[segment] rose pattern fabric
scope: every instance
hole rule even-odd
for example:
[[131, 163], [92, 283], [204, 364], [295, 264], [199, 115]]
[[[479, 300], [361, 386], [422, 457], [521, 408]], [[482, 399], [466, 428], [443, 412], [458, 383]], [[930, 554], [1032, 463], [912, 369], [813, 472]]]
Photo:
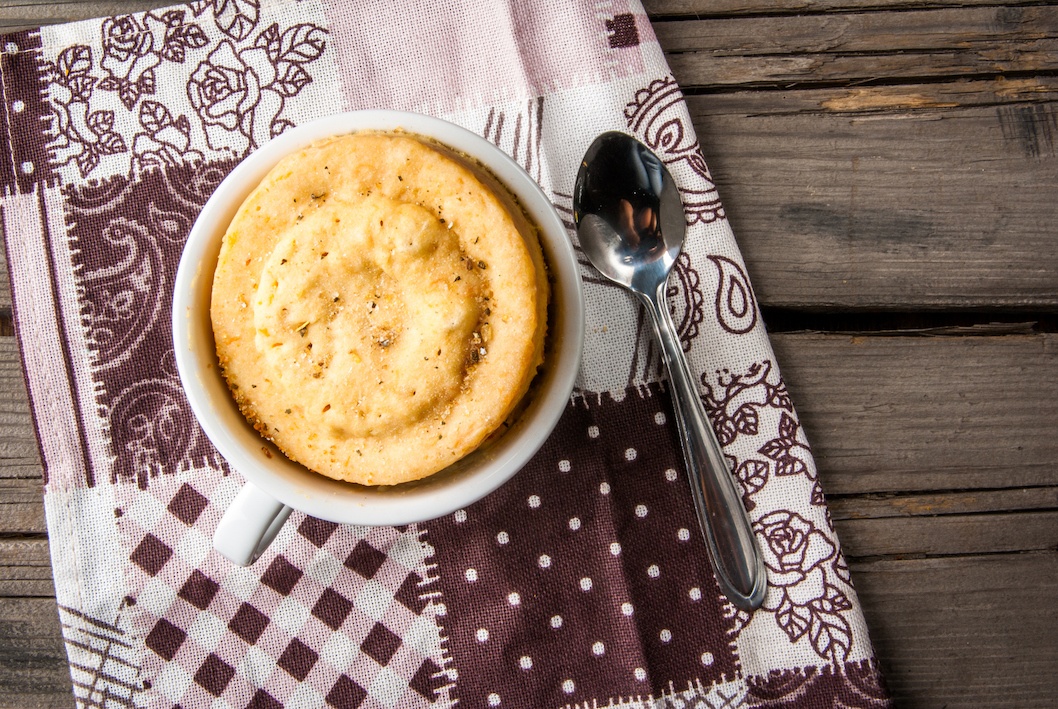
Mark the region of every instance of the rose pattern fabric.
[[[311, 66], [326, 49], [326, 30], [311, 23], [296, 23], [282, 28], [277, 22], [259, 29], [255, 3], [229, 1], [192, 4], [191, 11], [176, 9], [110, 18], [101, 22], [98, 48], [85, 44], [66, 47], [54, 61], [45, 63], [48, 103], [53, 115], [52, 140], [57, 165], [75, 164], [81, 177], [93, 175], [103, 160], [128, 168], [111, 167], [109, 174], [191, 163], [204, 159], [203, 152], [191, 146], [199, 129], [204, 132], [208, 149], [240, 158], [294, 124], [282, 115], [287, 100], [298, 95], [312, 81]], [[178, 113], [154, 98], [159, 92], [159, 75], [164, 70], [166, 83], [175, 80], [186, 87], [188, 112]], [[134, 127], [117, 130], [115, 124]]]
[[144, 130], [134, 136], [132, 146], [134, 171], [142, 171], [154, 167], [163, 168], [167, 167], [171, 168], [186, 164], [196, 164], [203, 160], [202, 152], [190, 147], [190, 123], [185, 114], [174, 119], [168, 109], [163, 104], [153, 101], [145, 100], [141, 103], [138, 118]]
[[828, 579], [826, 562], [836, 563], [837, 548], [828, 537], [795, 511], [779, 510], [766, 515], [754, 524], [769, 573], [769, 583], [780, 590], [779, 601], [775, 602], [775, 593], [770, 594], [764, 608], [776, 613], [776, 621], [793, 642], [808, 634], [816, 651], [822, 656], [840, 662], [846, 658], [851, 640], [851, 629], [840, 613], [853, 607], [845, 594]]
[[251, 48], [237, 55], [231, 41], [225, 41], [200, 64], [192, 75], [187, 87], [189, 99], [202, 121], [211, 147], [217, 150], [226, 147], [227, 138], [236, 133], [248, 139], [248, 145], [255, 147], [271, 136], [271, 125], [281, 106], [281, 97], [274, 92], [262, 94], [262, 87], [271, 84], [275, 78], [275, 69], [262, 48]]
[[[162, 57], [155, 50], [155, 33], [161, 31], [164, 37], [165, 27], [156, 27], [163, 21], [151, 15], [144, 16], [144, 25], [140, 25], [132, 15], [104, 20], [102, 28], [103, 55], [100, 66], [110, 74], [99, 83], [100, 90], [117, 91], [126, 109], [132, 109], [141, 94], [153, 94], [155, 90], [154, 67], [161, 63]], [[180, 38], [202, 46], [206, 40], [197, 26], [192, 25], [198, 32]], [[161, 46], [171, 46], [167, 43]]]

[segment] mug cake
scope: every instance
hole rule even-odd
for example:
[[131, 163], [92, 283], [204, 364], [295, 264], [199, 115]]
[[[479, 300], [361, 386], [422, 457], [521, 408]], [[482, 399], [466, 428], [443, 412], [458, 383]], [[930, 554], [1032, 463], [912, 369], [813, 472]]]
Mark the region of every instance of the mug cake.
[[365, 485], [392, 485], [428, 477], [466, 456], [505, 426], [524, 398], [543, 360], [547, 324], [548, 280], [536, 228], [500, 183], [472, 161], [434, 141], [398, 131], [363, 131], [321, 140], [283, 158], [244, 201], [225, 233], [213, 279], [211, 317], [218, 358], [225, 379], [243, 415], [286, 456], [323, 476]]

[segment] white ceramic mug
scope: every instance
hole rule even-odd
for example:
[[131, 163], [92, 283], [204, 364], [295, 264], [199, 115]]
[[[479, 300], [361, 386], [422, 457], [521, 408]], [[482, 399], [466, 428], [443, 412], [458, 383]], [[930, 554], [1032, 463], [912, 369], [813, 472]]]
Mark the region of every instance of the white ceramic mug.
[[[567, 232], [549, 199], [535, 182], [517, 163], [481, 136], [442, 120], [414, 113], [376, 110], [333, 115], [292, 129], [253, 152], [224, 179], [204, 207], [188, 236], [174, 283], [173, 330], [175, 358], [187, 398], [203, 430], [229, 464], [248, 480], [224, 515], [214, 535], [214, 547], [237, 564], [250, 565], [273, 540], [293, 508], [332, 522], [368, 525], [401, 525], [440, 517], [470, 504], [496, 489], [522, 468], [549, 436], [568, 403], [581, 359], [584, 334], [584, 303], [576, 259]], [[212, 282], [222, 237], [243, 200], [283, 156], [325, 137], [363, 130], [399, 129], [437, 140], [479, 161], [509, 189], [538, 228], [551, 279], [552, 292], [545, 360], [528, 405], [508, 432], [441, 472], [419, 481], [388, 487], [366, 487], [327, 478], [293, 462], [257, 433], [241, 414], [221, 374], [216, 354], [210, 316]]]

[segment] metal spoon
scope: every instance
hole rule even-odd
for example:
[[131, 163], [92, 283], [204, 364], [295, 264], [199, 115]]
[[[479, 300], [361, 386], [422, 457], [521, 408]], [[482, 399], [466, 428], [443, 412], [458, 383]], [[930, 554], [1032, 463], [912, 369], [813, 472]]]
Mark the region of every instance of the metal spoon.
[[695, 507], [719, 586], [735, 606], [751, 612], [762, 604], [767, 586], [765, 567], [732, 475], [702, 405], [665, 299], [667, 277], [681, 250], [687, 228], [680, 194], [662, 161], [647, 147], [624, 133], [610, 132], [600, 135], [587, 150], [576, 178], [573, 206], [581, 246], [594, 266], [607, 278], [633, 292], [649, 314], [667, 366], [676, 416]]

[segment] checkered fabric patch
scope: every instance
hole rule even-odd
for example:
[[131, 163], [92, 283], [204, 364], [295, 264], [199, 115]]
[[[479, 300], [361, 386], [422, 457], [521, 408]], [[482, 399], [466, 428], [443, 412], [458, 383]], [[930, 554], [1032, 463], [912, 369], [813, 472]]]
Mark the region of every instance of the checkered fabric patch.
[[340, 708], [446, 706], [454, 671], [449, 669], [436, 619], [440, 607], [419, 529], [339, 525], [295, 513], [265, 555], [249, 568], [236, 567], [212, 550], [210, 534], [241, 482], [209, 471], [191, 472], [153, 480], [148, 490], [129, 491], [127, 505], [115, 512], [130, 550], [130, 603], [135, 603], [134, 627], [144, 640], [143, 683], [151, 707], [196, 706], [233, 707], [330, 706]]

